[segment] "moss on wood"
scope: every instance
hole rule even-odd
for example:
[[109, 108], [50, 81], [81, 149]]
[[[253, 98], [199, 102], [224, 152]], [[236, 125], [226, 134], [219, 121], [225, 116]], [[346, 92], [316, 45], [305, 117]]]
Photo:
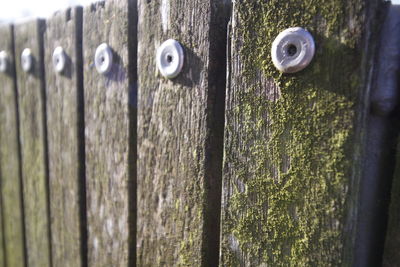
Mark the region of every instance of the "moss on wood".
[[[327, 0], [323, 1], [302, 0], [290, 1], [273, 0], [269, 1], [242, 1], [234, 5], [233, 32], [232, 39], [231, 88], [228, 88], [225, 160], [224, 203], [222, 250], [222, 266], [240, 265], [253, 266], [265, 264], [269, 266], [320, 266], [341, 265], [343, 261], [349, 189], [351, 182], [357, 104], [362, 83], [361, 64], [362, 56], [361, 52], [362, 36], [365, 23], [364, 1]], [[281, 30], [296, 26], [304, 27], [312, 33], [318, 48], [312, 64], [297, 74], [283, 75], [274, 68], [270, 54], [271, 43]]]

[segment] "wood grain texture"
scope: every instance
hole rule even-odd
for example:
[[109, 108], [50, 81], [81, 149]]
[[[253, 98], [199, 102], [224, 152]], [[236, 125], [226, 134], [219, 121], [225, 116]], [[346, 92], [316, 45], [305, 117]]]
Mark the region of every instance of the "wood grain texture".
[[[134, 113], [134, 103], [130, 96], [134, 94], [135, 87], [136, 59], [131, 52], [136, 50], [135, 42], [131, 39], [135, 34], [131, 25], [136, 22], [136, 18], [132, 10], [137, 6], [135, 1], [118, 0], [95, 3], [84, 9], [83, 31], [84, 63], [84, 103], [85, 125], [87, 209], [88, 231], [88, 260], [89, 266], [131, 266], [135, 264], [134, 255], [135, 251], [134, 234], [135, 223], [134, 218], [135, 192], [134, 188], [135, 178], [135, 160], [136, 141], [132, 130], [136, 124]], [[94, 56], [97, 47], [104, 42], [108, 44], [113, 51], [114, 60], [110, 72], [105, 75], [97, 73], [94, 63]]]
[[9, 58], [9, 66], [6, 73], [0, 73], [0, 82], [1, 86], [0, 91], [0, 166], [1, 190], [3, 217], [3, 227], [4, 231], [6, 262], [7, 266], [24, 266], [25, 262], [24, 239], [24, 224], [22, 200], [22, 189], [18, 124], [17, 101], [17, 91], [15, 78], [13, 26], [4, 26], [0, 28], [0, 51], [6, 51]]
[[[234, 2], [229, 51], [224, 158], [222, 214], [221, 266], [352, 266], [357, 228], [358, 200], [362, 166], [361, 162], [364, 140], [365, 119], [368, 113], [370, 66], [374, 51], [369, 39], [375, 23], [378, 1], [353, 0], [317, 1], [262, 1], [246, 0]], [[304, 70], [295, 74], [281, 74], [273, 66], [270, 54], [271, 44], [280, 31], [297, 25], [309, 30], [315, 39], [317, 50], [312, 63]]]
[[[45, 45], [45, 66], [46, 80], [48, 144], [49, 152], [49, 179], [52, 240], [52, 250], [53, 266], [83, 266], [86, 262], [86, 225], [84, 161], [83, 95], [82, 56], [82, 7], [76, 7], [57, 13], [46, 22], [47, 26], [44, 39]], [[67, 58], [66, 69], [61, 73], [56, 73], [52, 63], [53, 50], [59, 46], [64, 49]]]
[[[20, 120], [20, 139], [21, 145], [23, 188], [27, 254], [27, 262], [28, 266], [38, 266], [42, 267], [51, 266], [49, 210], [48, 195], [48, 169], [47, 160], [45, 87], [43, 67], [43, 33], [45, 30], [45, 23], [41, 20], [33, 20], [15, 26], [15, 42], [16, 64], [18, 91], [18, 101]], [[27, 73], [22, 70], [21, 63], [21, 54], [24, 48], [30, 48], [33, 54], [34, 62], [32, 71]]]
[[[225, 88], [225, 54], [228, 7], [224, 1], [180, 1], [176, 0], [156, 1], [140, 0], [139, 5], [138, 73], [139, 77], [138, 104], [138, 181], [137, 258], [139, 266], [216, 266], [218, 262], [220, 199], [222, 155], [223, 113]], [[156, 49], [166, 40], [171, 38], [175, 39], [183, 45], [185, 57], [184, 65], [181, 74], [172, 80], [165, 79], [159, 74], [155, 63]]]

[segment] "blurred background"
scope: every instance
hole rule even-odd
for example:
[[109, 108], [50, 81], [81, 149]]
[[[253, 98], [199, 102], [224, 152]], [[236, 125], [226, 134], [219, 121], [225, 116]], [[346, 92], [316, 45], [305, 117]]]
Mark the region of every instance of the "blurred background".
[[45, 18], [50, 16], [56, 11], [61, 10], [70, 6], [79, 5], [85, 6], [97, 0], [0, 0], [2, 3], [0, 10], [0, 23], [16, 22], [33, 17], [41, 17]]
[[[48, 17], [58, 10], [61, 10], [67, 7], [76, 5], [80, 5], [85, 6], [93, 2], [96, 2], [96, 0], [0, 0], [3, 2], [0, 11], [0, 23], [15, 22], [29, 18], [34, 17], [40, 17], [44, 18]], [[400, 0], [392, 0], [392, 4], [400, 4]]]

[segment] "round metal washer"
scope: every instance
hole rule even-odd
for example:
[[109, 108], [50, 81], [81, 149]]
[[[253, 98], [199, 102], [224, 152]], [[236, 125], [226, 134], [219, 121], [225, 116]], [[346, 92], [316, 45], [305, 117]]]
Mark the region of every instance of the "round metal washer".
[[183, 67], [184, 59], [184, 51], [180, 43], [173, 39], [169, 39], [162, 43], [160, 47], [157, 49], [156, 60], [158, 68], [161, 74], [166, 78], [171, 79], [177, 76], [181, 71]]
[[56, 47], [53, 53], [52, 59], [53, 63], [54, 70], [58, 73], [59, 73], [63, 72], [66, 66], [66, 60], [67, 62], [66, 55], [66, 54], [64, 50], [61, 46], [57, 46], [59, 47]]
[[312, 59], [315, 53], [315, 45], [314, 40], [311, 34], [306, 30], [300, 27], [293, 27], [285, 30], [280, 33], [273, 42], [271, 50], [271, 54], [273, 62], [276, 68], [281, 71], [285, 73], [294, 73], [299, 71], [303, 69], [308, 66]]
[[21, 56], [21, 63], [22, 69], [26, 72], [28, 72], [32, 70], [33, 66], [33, 56], [30, 48], [25, 48], [22, 53]]
[[95, 66], [99, 74], [106, 74], [111, 70], [113, 62], [113, 53], [110, 47], [105, 43], [103, 43], [97, 47], [94, 60], [95, 62]]
[[8, 55], [6, 51], [1, 51], [0, 54], [0, 72], [6, 72], [9, 68], [9, 59]]

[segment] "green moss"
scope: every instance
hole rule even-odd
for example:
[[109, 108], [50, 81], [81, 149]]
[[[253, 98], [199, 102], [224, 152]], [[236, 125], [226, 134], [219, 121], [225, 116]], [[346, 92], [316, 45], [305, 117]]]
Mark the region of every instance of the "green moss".
[[[234, 108], [227, 110], [227, 141], [225, 159], [225, 174], [232, 180], [233, 193], [227, 201], [228, 211], [224, 215], [224, 237], [222, 241], [222, 262], [224, 266], [234, 266], [246, 262], [252, 266], [264, 264], [271, 266], [325, 266], [342, 264], [344, 245], [344, 226], [346, 218], [346, 204], [351, 173], [351, 153], [354, 137], [355, 105], [360, 89], [360, 56], [357, 47], [361, 39], [363, 1], [325, 0], [320, 1], [306, 0], [285, 1], [277, 0], [263, 1], [245, 0], [235, 6], [237, 16], [234, 37], [241, 40], [232, 45], [240, 50], [239, 54], [243, 69], [244, 86], [235, 94]], [[296, 26], [304, 27], [312, 33], [317, 45], [317, 52], [312, 64], [304, 70], [294, 75], [283, 75], [274, 68], [270, 55], [271, 43], [281, 30]], [[274, 102], [268, 97], [270, 89], [260, 83], [263, 78], [279, 87], [280, 94]], [[230, 123], [234, 121], [240, 122], [240, 130]]]

